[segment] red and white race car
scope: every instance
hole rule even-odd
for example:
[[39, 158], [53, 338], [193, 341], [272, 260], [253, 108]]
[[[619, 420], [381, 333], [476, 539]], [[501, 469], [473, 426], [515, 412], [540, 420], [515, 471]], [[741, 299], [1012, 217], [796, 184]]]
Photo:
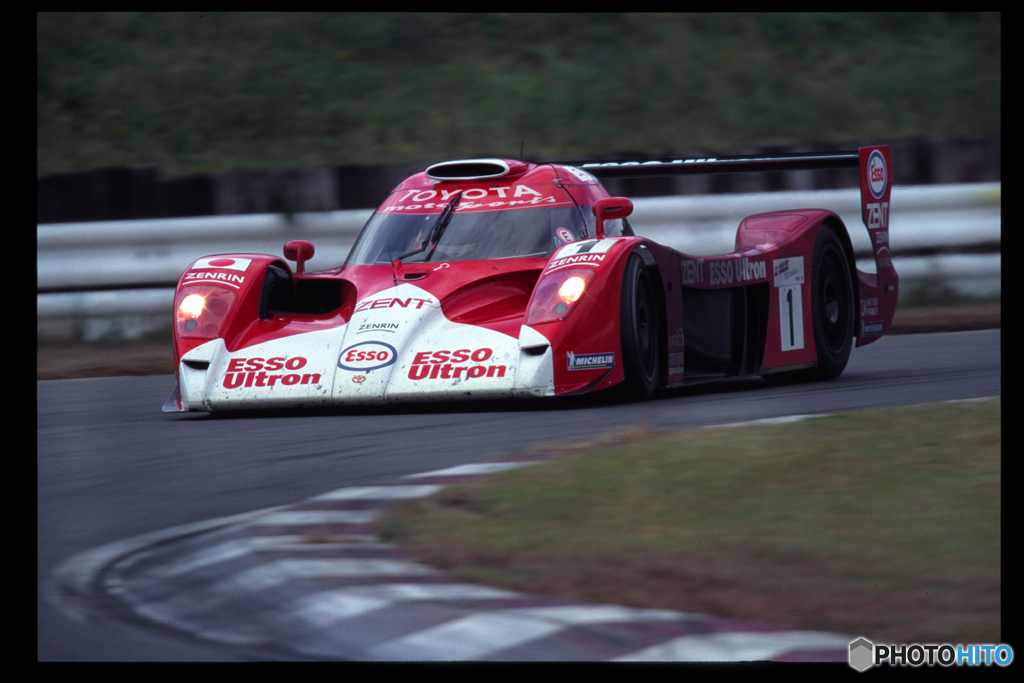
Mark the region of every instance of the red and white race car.
[[[170, 412], [512, 397], [566, 396], [614, 389], [627, 399], [648, 399], [656, 389], [719, 377], [748, 376], [827, 379], [842, 373], [853, 345], [869, 344], [887, 331], [895, 313], [898, 279], [889, 254], [888, 219], [891, 180], [889, 147], [876, 145], [853, 152], [619, 164], [534, 164], [498, 158], [439, 162], [401, 183], [367, 221], [343, 267], [322, 272], [304, 272], [314, 246], [300, 239], [284, 245], [284, 258], [250, 253], [210, 256], [193, 262], [178, 281], [173, 313], [176, 386], [163, 409]], [[839, 216], [826, 209], [799, 209], [751, 215], [739, 223], [734, 252], [724, 255], [690, 256], [635, 234], [627, 219], [633, 209], [630, 199], [610, 196], [598, 178], [674, 174], [827, 168], [859, 167], [863, 218], [875, 255], [876, 273], [858, 272], [848, 232]]]

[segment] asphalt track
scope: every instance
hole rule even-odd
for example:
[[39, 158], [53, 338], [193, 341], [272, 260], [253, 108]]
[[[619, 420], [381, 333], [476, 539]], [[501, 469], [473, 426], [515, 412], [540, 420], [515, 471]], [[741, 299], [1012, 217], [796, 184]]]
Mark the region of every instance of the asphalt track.
[[[37, 386], [38, 442], [37, 658], [43, 661], [234, 661], [302, 658], [286, 645], [253, 647], [242, 638], [192, 637], [144, 611], [125, 609], [126, 602], [110, 591], [111, 558], [147, 548], [147, 559], [182, 548], [166, 541], [191, 531], [190, 542], [211, 544], [216, 531], [201, 532], [209, 521], [297, 503], [334, 491], [415, 481], [401, 478], [478, 462], [552, 443], [584, 440], [630, 428], [683, 429], [760, 419], [1001, 395], [1000, 331], [986, 331], [889, 337], [854, 352], [845, 374], [833, 382], [775, 387], [756, 380], [698, 386], [660, 394], [648, 403], [632, 405], [548, 402], [453, 404], [307, 414], [165, 415], [159, 409], [171, 388], [170, 377], [141, 377], [38, 382]], [[552, 614], [551, 607], [532, 604], [517, 608], [537, 625]], [[369, 656], [366, 649], [335, 653], [334, 658]], [[560, 657], [559, 653], [531, 650], [524, 658]], [[383, 658], [419, 657], [392, 650], [379, 650]], [[299, 590], [289, 582], [276, 581], [273, 591]], [[226, 548], [237, 539], [220, 538], [217, 547]], [[627, 620], [613, 612], [596, 619]]]

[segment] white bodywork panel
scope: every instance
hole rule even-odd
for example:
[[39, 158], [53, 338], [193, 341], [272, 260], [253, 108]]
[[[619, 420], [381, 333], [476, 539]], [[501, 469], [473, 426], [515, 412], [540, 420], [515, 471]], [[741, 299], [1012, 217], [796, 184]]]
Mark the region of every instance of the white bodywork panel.
[[222, 339], [213, 340], [183, 355], [178, 372], [183, 410], [205, 410], [355, 404], [377, 404], [393, 402], [554, 395], [552, 352], [547, 339], [531, 328], [522, 326], [519, 339], [482, 327], [452, 322], [445, 317], [435, 296], [406, 282], [361, 299], [347, 324], [322, 331], [301, 333], [228, 352]]

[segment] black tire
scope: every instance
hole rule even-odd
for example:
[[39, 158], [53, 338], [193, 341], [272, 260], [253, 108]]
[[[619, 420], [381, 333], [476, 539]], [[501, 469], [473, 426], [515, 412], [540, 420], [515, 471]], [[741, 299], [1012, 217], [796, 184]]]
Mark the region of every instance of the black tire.
[[653, 281], [641, 257], [634, 252], [628, 260], [622, 284], [620, 330], [625, 380], [620, 387], [621, 397], [627, 400], [645, 400], [651, 397], [657, 385], [659, 373], [660, 350], [659, 346], [659, 316]]
[[811, 300], [814, 337], [819, 364], [810, 374], [813, 379], [830, 379], [839, 376], [846, 367], [852, 348], [855, 331], [855, 292], [849, 264], [841, 242], [833, 228], [823, 224], [817, 234], [812, 259]]

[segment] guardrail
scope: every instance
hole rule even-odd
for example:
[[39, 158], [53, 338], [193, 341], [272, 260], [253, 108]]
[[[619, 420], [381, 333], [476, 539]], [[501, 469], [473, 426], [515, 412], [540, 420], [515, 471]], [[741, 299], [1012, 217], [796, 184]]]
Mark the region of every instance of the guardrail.
[[[317, 253], [307, 264], [308, 272], [340, 266], [372, 210], [295, 214], [291, 220], [275, 214], [37, 225], [37, 335], [92, 340], [108, 337], [137, 337], [169, 325], [174, 286], [184, 269], [195, 259], [211, 254], [248, 252], [278, 254], [286, 240], [301, 239], [313, 241]], [[1000, 183], [893, 187], [890, 244], [901, 279], [901, 295], [916, 281], [929, 282], [940, 280], [957, 289], [982, 295], [1000, 291]], [[738, 222], [749, 214], [790, 208], [825, 207], [837, 212], [848, 225], [861, 269], [873, 270], [867, 233], [861, 227], [857, 189], [806, 192], [638, 198], [630, 221], [636, 232], [690, 254], [718, 254], [731, 252]]]

